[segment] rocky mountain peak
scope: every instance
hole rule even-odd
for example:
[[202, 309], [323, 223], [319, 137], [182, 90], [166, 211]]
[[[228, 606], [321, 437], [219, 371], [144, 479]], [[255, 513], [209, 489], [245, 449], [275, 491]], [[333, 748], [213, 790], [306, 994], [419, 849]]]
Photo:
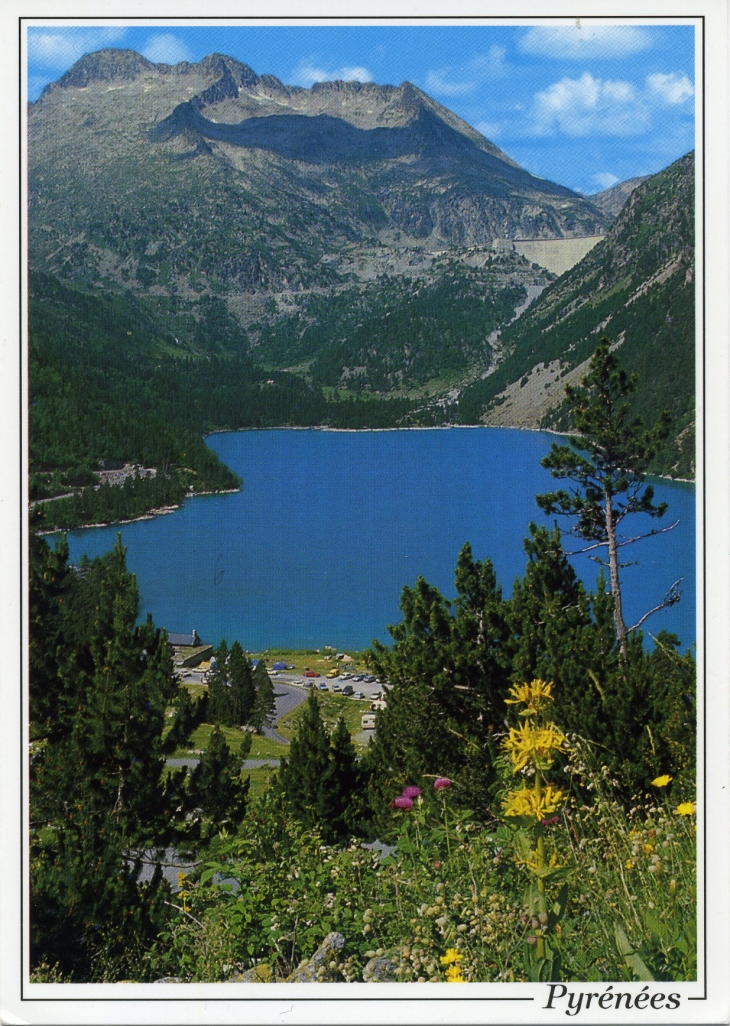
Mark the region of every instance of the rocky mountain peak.
[[56, 83], [57, 87], [66, 88], [73, 87], [82, 88], [93, 82], [104, 82], [118, 80], [130, 80], [139, 76], [142, 72], [154, 70], [155, 65], [135, 51], [109, 48], [85, 54]]

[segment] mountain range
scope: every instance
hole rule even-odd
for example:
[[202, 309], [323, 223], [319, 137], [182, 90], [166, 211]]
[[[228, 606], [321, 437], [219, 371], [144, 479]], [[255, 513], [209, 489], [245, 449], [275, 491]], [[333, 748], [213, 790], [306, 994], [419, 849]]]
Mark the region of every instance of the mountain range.
[[[130, 440], [122, 429], [143, 405], [146, 440], [158, 417], [169, 441], [166, 462], [179, 467], [196, 450], [192, 487], [203, 486], [212, 472], [190, 439], [215, 428], [285, 424], [357, 426], [487, 422], [560, 427], [560, 383], [579, 373], [602, 330], [614, 335], [629, 363], [644, 376], [636, 404], [650, 415], [665, 394], [680, 418], [657, 468], [687, 477], [693, 463], [693, 163], [690, 155], [659, 176], [622, 183], [590, 198], [528, 173], [480, 133], [410, 83], [392, 86], [328, 81], [303, 90], [216, 53], [195, 64], [156, 65], [133, 51], [104, 50], [86, 55], [28, 107], [28, 149], [31, 360], [31, 459], [49, 488], [69, 467], [94, 468], [100, 459], [130, 459]], [[538, 240], [585, 257], [559, 277], [519, 253], [522, 240]], [[76, 414], [68, 390], [74, 388], [87, 420]], [[110, 414], [89, 429], [96, 406]]]

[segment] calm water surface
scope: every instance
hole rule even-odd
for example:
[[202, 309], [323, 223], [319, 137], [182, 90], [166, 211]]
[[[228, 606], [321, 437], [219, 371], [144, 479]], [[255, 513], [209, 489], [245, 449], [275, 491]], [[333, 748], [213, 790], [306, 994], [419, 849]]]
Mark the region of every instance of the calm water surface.
[[[110, 550], [120, 530], [130, 569], [137, 575], [144, 615], [150, 612], [157, 624], [175, 632], [196, 629], [204, 641], [237, 640], [253, 652], [274, 646], [363, 648], [375, 637], [388, 641], [387, 624], [399, 621], [399, 596], [404, 584], [413, 585], [420, 574], [451, 598], [456, 560], [463, 543], [470, 541], [476, 558], [491, 557], [506, 595], [516, 575], [524, 574], [526, 559], [522, 545], [530, 521], [551, 525], [534, 503], [534, 495], [557, 484], [538, 463], [555, 438], [543, 433], [486, 428], [371, 432], [252, 431], [211, 435], [207, 443], [245, 482], [240, 493], [191, 499], [173, 514], [117, 527], [89, 529], [68, 534], [72, 562]], [[681, 519], [676, 530], [623, 550], [640, 563], [623, 570], [625, 617], [630, 624], [658, 603], [673, 580], [684, 576], [682, 603], [651, 618], [645, 627], [653, 633], [665, 629], [676, 632], [687, 646], [695, 640], [695, 490], [691, 484], [656, 482], [657, 499], [670, 503], [663, 524]], [[590, 588], [599, 568], [584, 555], [572, 561]]]

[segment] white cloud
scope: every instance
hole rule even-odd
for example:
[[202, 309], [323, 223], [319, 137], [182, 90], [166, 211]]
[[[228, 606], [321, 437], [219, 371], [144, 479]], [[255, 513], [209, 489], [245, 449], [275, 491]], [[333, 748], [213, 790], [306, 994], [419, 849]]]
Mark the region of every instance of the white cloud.
[[648, 89], [667, 104], [676, 105], [684, 102], [694, 96], [694, 88], [686, 74], [672, 73], [668, 74], [656, 73], [648, 76], [646, 81]]
[[451, 66], [430, 70], [426, 78], [425, 87], [428, 92], [444, 96], [459, 96], [471, 93], [483, 82], [501, 77], [506, 71], [504, 47], [494, 44], [486, 54], [478, 56], [465, 64], [457, 67]]
[[127, 31], [125, 27], [110, 27], [108, 28], [85, 28], [29, 29], [27, 38], [28, 44], [28, 58], [31, 65], [44, 67], [53, 70], [65, 70], [86, 53], [114, 45], [123, 39]]
[[585, 71], [579, 78], [565, 77], [535, 94], [522, 124], [512, 121], [510, 134], [540, 137], [563, 135], [574, 138], [593, 136], [635, 136], [648, 131], [656, 117], [666, 117], [666, 106], [679, 106], [693, 95], [692, 84], [684, 73], [653, 74], [647, 77], [643, 85], [624, 80], [603, 79]]
[[154, 63], [175, 64], [184, 61], [192, 61], [193, 55], [185, 43], [172, 33], [163, 33], [149, 37], [141, 51], [142, 55]]
[[343, 66], [329, 71], [310, 63], [298, 65], [291, 77], [291, 84], [303, 86], [308, 88], [317, 82], [341, 80], [346, 81], [372, 82], [372, 75], [368, 69], [363, 66]]
[[582, 137], [597, 134], [624, 136], [638, 134], [648, 127], [647, 112], [633, 84], [625, 81], [602, 80], [585, 71], [579, 79], [563, 78], [535, 95], [527, 133], [540, 136], [562, 134], [572, 137]]
[[599, 172], [592, 175], [592, 181], [599, 186], [601, 190], [606, 190], [617, 184], [620, 180], [617, 176], [609, 172]]
[[572, 25], [558, 26], [536, 26], [529, 29], [520, 39], [518, 45], [522, 52], [555, 59], [614, 59], [628, 56], [650, 48], [652, 44], [651, 33], [645, 29], [634, 26], [610, 25], [598, 25], [578, 18]]

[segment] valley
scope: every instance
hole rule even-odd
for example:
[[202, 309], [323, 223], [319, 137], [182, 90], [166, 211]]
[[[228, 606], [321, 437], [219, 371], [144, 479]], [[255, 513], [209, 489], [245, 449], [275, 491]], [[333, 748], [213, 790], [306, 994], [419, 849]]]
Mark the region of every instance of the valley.
[[[630, 180], [589, 199], [529, 174], [470, 126], [415, 87], [339, 82], [292, 88], [229, 57], [214, 55], [195, 65], [157, 66], [131, 51], [106, 50], [86, 55], [29, 108], [30, 261], [31, 500], [78, 492], [75, 497], [44, 505], [45, 527], [75, 526], [177, 503], [186, 494], [237, 487], [237, 481], [201, 444], [205, 432], [248, 427], [319, 426], [350, 429], [481, 424], [558, 429], [565, 383], [577, 380], [602, 331], [622, 345], [622, 358], [643, 377], [635, 408], [656, 416], [661, 396], [669, 396], [677, 422], [655, 463], [658, 473], [693, 476], [694, 360], [691, 154], [654, 178]], [[139, 498], [90, 494], [91, 483], [105, 460], [159, 467], [158, 482], [137, 486]]]

